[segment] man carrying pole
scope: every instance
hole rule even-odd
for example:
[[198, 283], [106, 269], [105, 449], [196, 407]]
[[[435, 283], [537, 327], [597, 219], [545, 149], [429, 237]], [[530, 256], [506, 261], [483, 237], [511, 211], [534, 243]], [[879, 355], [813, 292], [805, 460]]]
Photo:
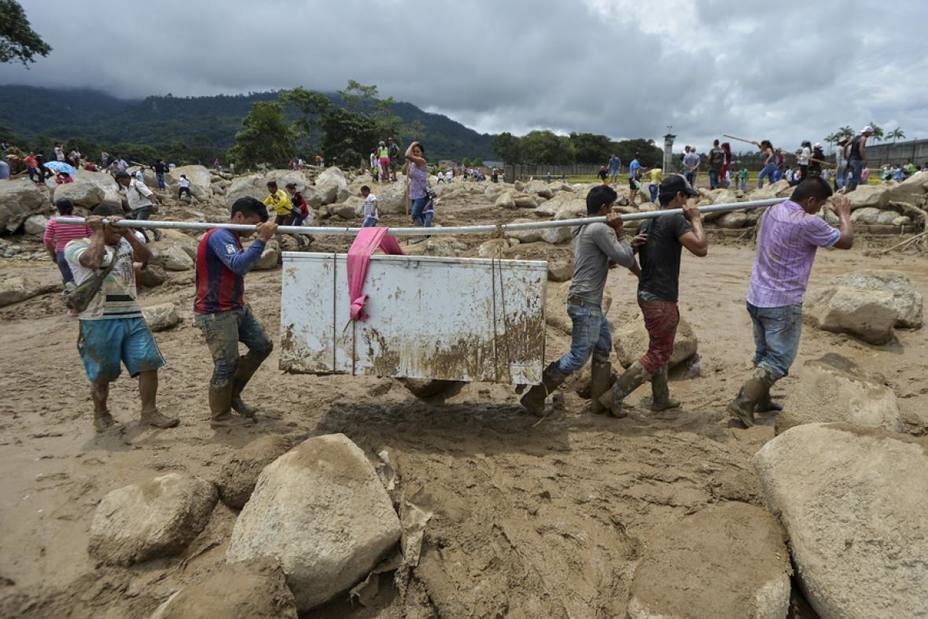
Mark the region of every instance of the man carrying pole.
[[610, 392], [601, 394], [599, 404], [614, 417], [624, 417], [623, 400], [645, 381], [651, 380], [653, 398], [651, 407], [655, 412], [677, 407], [678, 403], [670, 399], [667, 374], [677, 326], [679, 322], [678, 297], [679, 272], [682, 246], [698, 257], [707, 256], [708, 242], [703, 229], [701, 212], [688, 199], [699, 195], [682, 176], [675, 174], [663, 179], [659, 188], [660, 209], [682, 209], [682, 212], [668, 213], [642, 223], [632, 244], [640, 254], [641, 266], [638, 288], [638, 301], [649, 336], [649, 346], [647, 352], [630, 366], [616, 381]]
[[625, 240], [621, 215], [611, 211], [618, 195], [609, 185], [600, 185], [591, 189], [586, 198], [588, 216], [605, 216], [608, 221], [585, 224], [573, 229], [575, 260], [575, 268], [567, 299], [567, 312], [572, 321], [571, 349], [568, 353], [545, 368], [541, 384], [533, 386], [521, 399], [521, 404], [530, 412], [538, 416], [544, 416], [545, 399], [573, 373], [581, 369], [592, 354], [593, 358], [591, 389], [594, 412], [598, 405], [597, 398], [607, 390], [611, 372], [609, 357], [612, 347], [611, 327], [601, 308], [603, 294], [610, 265], [617, 264], [630, 269], [636, 275], [640, 274], [631, 248]]
[[[241, 393], [261, 364], [270, 354], [273, 349], [272, 343], [244, 300], [244, 276], [260, 258], [267, 242], [275, 235], [278, 225], [268, 221], [268, 213], [264, 204], [251, 197], [237, 199], [231, 208], [231, 222], [237, 224], [256, 225], [257, 238], [247, 250], [243, 250], [240, 239], [251, 234], [215, 228], [206, 233], [199, 243], [196, 262], [196, 278], [195, 321], [202, 331], [214, 361], [214, 369], [209, 390], [209, 403], [212, 427], [222, 427], [254, 422], [256, 411], [241, 399]], [[238, 344], [241, 340], [248, 349], [247, 355], [239, 356]], [[232, 416], [231, 410], [237, 411], [241, 417]]]
[[746, 427], [754, 426], [754, 411], [778, 411], [782, 408], [770, 400], [770, 389], [774, 383], [786, 375], [797, 354], [800, 339], [802, 319], [802, 302], [818, 247], [851, 249], [854, 239], [848, 197], [841, 195], [834, 198], [834, 209], [840, 221], [838, 230], [816, 216], [833, 192], [827, 182], [820, 177], [812, 177], [798, 183], [789, 200], [769, 208], [761, 218], [756, 257], [750, 280], [747, 302], [747, 309], [752, 321], [756, 351], [753, 360], [755, 369], [751, 377], [741, 388], [737, 396], [728, 406], [729, 412]]

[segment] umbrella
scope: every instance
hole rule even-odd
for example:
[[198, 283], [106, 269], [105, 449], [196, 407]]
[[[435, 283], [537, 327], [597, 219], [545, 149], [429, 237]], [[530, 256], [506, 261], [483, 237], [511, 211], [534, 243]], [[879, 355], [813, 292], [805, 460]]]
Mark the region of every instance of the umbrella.
[[76, 174], [77, 170], [72, 166], [66, 163], [58, 161], [52, 161], [44, 164], [45, 167], [56, 172], [62, 173], [66, 173], [72, 176]]

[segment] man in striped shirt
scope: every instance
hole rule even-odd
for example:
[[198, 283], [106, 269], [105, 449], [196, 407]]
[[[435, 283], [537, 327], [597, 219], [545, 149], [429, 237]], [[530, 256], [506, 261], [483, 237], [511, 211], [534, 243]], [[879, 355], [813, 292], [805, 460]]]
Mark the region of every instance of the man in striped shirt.
[[122, 209], [108, 205], [96, 206], [87, 222], [92, 232], [91, 237], [69, 241], [63, 251], [77, 287], [105, 268], [109, 270], [98, 293], [78, 316], [81, 325], [78, 347], [91, 387], [91, 393], [94, 406], [94, 426], [97, 432], [102, 432], [116, 423], [108, 410], [109, 384], [117, 379], [123, 363], [132, 377], [138, 377], [142, 408], [140, 418], [141, 423], [161, 428], [175, 427], [180, 421], [161, 414], [156, 405], [158, 370], [166, 364], [146, 323], [136, 299], [136, 287], [133, 260], [148, 263], [152, 252], [127, 228], [114, 226], [109, 222], [120, 217]]
[[[196, 263], [196, 295], [194, 307], [196, 323], [202, 330], [214, 361], [214, 369], [209, 388], [209, 402], [212, 426], [217, 427], [231, 426], [254, 421], [257, 411], [241, 400], [241, 392], [273, 348], [272, 343], [244, 300], [244, 276], [261, 257], [267, 242], [275, 235], [278, 225], [268, 221], [267, 207], [259, 201], [249, 196], [236, 201], [231, 208], [231, 222], [237, 224], [256, 225], [258, 238], [246, 249], [242, 248], [240, 239], [250, 234], [216, 228], [209, 231], [199, 242]], [[246, 345], [248, 352], [240, 357], [238, 347], [240, 341]], [[241, 417], [231, 415], [232, 410], [236, 411]]]
[[754, 426], [754, 412], [780, 411], [782, 407], [772, 402], [769, 393], [772, 385], [786, 375], [797, 354], [800, 339], [802, 319], [802, 303], [818, 247], [849, 249], [853, 246], [853, 229], [850, 219], [850, 205], [847, 196], [835, 196], [834, 209], [840, 221], [838, 230], [816, 215], [833, 193], [827, 182], [820, 177], [810, 177], [797, 185], [789, 200], [769, 208], [760, 221], [757, 252], [749, 286], [747, 308], [752, 320], [756, 350], [753, 361], [755, 370], [728, 407], [731, 414], [746, 427]]
[[[49, 255], [56, 263], [60, 271], [66, 288], [73, 286], [74, 278], [66, 260], [64, 252], [65, 247], [70, 241], [91, 236], [91, 229], [85, 224], [60, 224], [54, 219], [50, 219], [46, 225], [43, 242]], [[63, 199], [56, 202], [56, 206], [59, 216], [66, 217], [73, 215], [73, 205], [70, 200]]]

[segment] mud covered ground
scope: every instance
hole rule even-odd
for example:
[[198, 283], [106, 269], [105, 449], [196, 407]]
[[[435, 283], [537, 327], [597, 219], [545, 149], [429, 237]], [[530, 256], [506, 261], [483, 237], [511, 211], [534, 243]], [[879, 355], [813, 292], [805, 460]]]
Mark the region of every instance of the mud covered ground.
[[[169, 364], [161, 373], [161, 410], [181, 418], [180, 428], [159, 431], [138, 427], [137, 384], [123, 376], [112, 388], [111, 409], [123, 428], [97, 437], [91, 427], [91, 402], [76, 347], [78, 321], [66, 318], [57, 294], [45, 295], [0, 310], [0, 616], [61, 617], [145, 617], [177, 588], [211, 571], [222, 559], [236, 514], [219, 503], [209, 526], [180, 557], [153, 561], [129, 568], [97, 568], [87, 554], [88, 529], [96, 504], [109, 490], [172, 470], [213, 478], [228, 455], [262, 433], [302, 436], [342, 431], [372, 456], [385, 448], [395, 465], [404, 498], [430, 513], [420, 565], [396, 588], [389, 573], [381, 576], [381, 591], [363, 606], [344, 597], [308, 615], [316, 617], [623, 617], [635, 564], [652, 530], [718, 502], [739, 501], [763, 505], [750, 457], [773, 433], [772, 422], [749, 430], [730, 427], [724, 406], [749, 373], [753, 339], [743, 300], [754, 253], [748, 242], [711, 245], [708, 259], [684, 258], [680, 309], [698, 335], [701, 377], [674, 380], [670, 387], [683, 408], [655, 415], [639, 403], [649, 393], [643, 387], [629, 399], [635, 407], [627, 419], [615, 420], [584, 414], [585, 402], [568, 389], [555, 398], [554, 413], [542, 421], [522, 413], [511, 387], [473, 383], [443, 405], [420, 403], [394, 380], [286, 375], [277, 370], [276, 350], [245, 393], [268, 414], [255, 428], [215, 431], [209, 427], [206, 388], [211, 370], [209, 353], [192, 321], [193, 272], [174, 274], [165, 286], [143, 293], [143, 305], [172, 301], [182, 310], [182, 325], [155, 336]], [[928, 339], [923, 331], [898, 331], [898, 341], [880, 348], [806, 327], [797, 363], [835, 351], [886, 377], [905, 414], [920, 415], [928, 406]], [[866, 257], [866, 239], [850, 252], [820, 252], [812, 277], [813, 286], [851, 269], [882, 268], [902, 270], [923, 290], [928, 290], [928, 259], [914, 257]], [[278, 340], [280, 270], [249, 274], [246, 288], [255, 313]], [[616, 324], [637, 318], [633, 277], [613, 270], [609, 285], [615, 300], [609, 316]], [[492, 213], [485, 205], [463, 204], [445, 214], [445, 223], [488, 221]], [[549, 327], [546, 356], [552, 360], [568, 349], [568, 338]], [[3, 262], [2, 269], [55, 272], [51, 262]], [[344, 250], [344, 242], [320, 241], [316, 249]], [[461, 239], [471, 256], [482, 239]], [[789, 390], [792, 377], [776, 386], [774, 395]]]

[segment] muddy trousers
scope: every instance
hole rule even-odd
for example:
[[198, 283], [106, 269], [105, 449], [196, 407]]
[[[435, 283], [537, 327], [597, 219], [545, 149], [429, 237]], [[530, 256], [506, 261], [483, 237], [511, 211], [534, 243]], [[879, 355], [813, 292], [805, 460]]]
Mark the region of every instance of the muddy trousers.
[[567, 312], [572, 321], [571, 346], [570, 351], [557, 361], [557, 368], [563, 375], [569, 375], [583, 368], [592, 355], [595, 361], [608, 362], [612, 346], [612, 336], [611, 325], [603, 314], [600, 306], [573, 298], [568, 301]]
[[214, 369], [210, 385], [221, 386], [230, 383], [234, 378], [240, 361], [239, 352], [239, 341], [248, 348], [248, 353], [241, 358], [260, 363], [273, 351], [273, 344], [260, 324], [247, 305], [242, 308], [210, 314], [198, 314], [195, 319], [205, 338], [214, 362]]

